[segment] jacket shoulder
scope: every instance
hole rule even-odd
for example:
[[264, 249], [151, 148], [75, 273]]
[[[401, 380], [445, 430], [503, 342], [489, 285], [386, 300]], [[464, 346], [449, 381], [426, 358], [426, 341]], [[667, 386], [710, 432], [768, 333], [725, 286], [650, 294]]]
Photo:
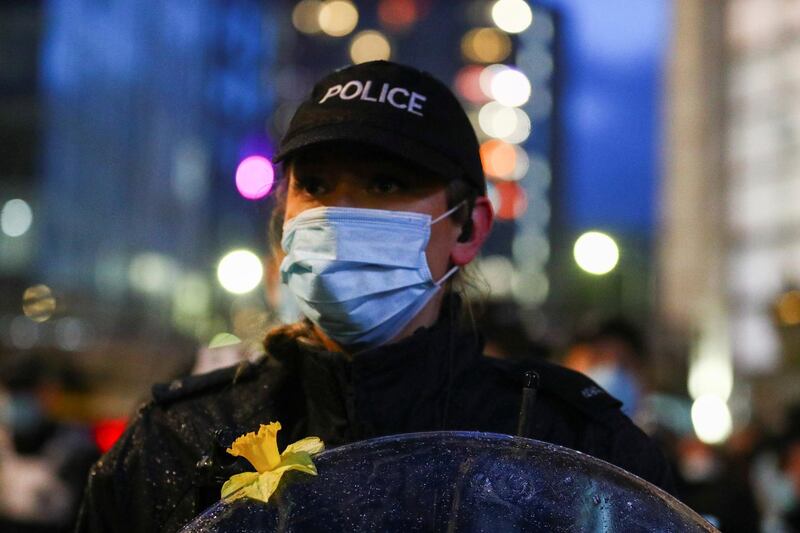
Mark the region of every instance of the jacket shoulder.
[[520, 387], [531, 386], [536, 390], [537, 395], [546, 395], [554, 398], [576, 410], [592, 419], [605, 419], [610, 412], [618, 411], [623, 403], [612, 396], [590, 378], [583, 374], [562, 366], [541, 359], [509, 360], [504, 360], [487, 357], [498, 370]]
[[239, 383], [251, 381], [257, 374], [257, 368], [263, 364], [263, 359], [256, 362], [245, 361], [241, 363], [202, 374], [188, 376], [177, 378], [167, 383], [159, 383], [152, 386], [151, 391], [153, 405], [164, 406], [180, 401], [221, 392]]

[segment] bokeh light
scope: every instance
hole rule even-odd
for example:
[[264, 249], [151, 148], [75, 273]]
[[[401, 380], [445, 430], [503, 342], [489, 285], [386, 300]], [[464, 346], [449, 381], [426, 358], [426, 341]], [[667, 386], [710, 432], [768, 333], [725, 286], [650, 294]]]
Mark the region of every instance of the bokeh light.
[[245, 198], [252, 200], [260, 199], [268, 195], [271, 190], [274, 183], [274, 169], [272, 163], [265, 157], [256, 155], [247, 157], [240, 162], [236, 171], [235, 180], [238, 191]]
[[596, 231], [591, 231], [583, 234], [576, 240], [573, 251], [575, 260], [580, 268], [589, 273], [596, 275], [601, 275], [606, 274], [614, 269], [619, 259], [619, 250], [615, 241], [608, 235], [604, 233]]
[[507, 297], [511, 292], [511, 281], [514, 270], [513, 262], [508, 258], [502, 255], [490, 255], [482, 257], [478, 263], [478, 268], [482, 276], [486, 281], [489, 286], [491, 293], [491, 297], [496, 298]]
[[529, 167], [529, 157], [526, 151], [517, 145], [512, 145], [515, 151], [515, 165], [510, 175], [507, 176], [506, 179], [515, 180], [520, 180], [527, 174]]
[[177, 266], [172, 259], [157, 253], [149, 252], [145, 252], [134, 257], [130, 264], [128, 271], [128, 277], [130, 285], [135, 289], [144, 293], [157, 294], [161, 294], [166, 293], [171, 290], [174, 280], [178, 277], [177, 272]]
[[517, 302], [524, 305], [537, 305], [541, 304], [546, 300], [549, 293], [550, 284], [546, 274], [541, 268], [531, 268], [513, 272], [511, 283], [512, 295]]
[[90, 334], [90, 327], [83, 320], [73, 317], [66, 317], [57, 321], [54, 330], [56, 342], [59, 347], [63, 349], [73, 351], [81, 349], [86, 345]]
[[721, 345], [714, 346], [715, 340], [707, 336], [701, 341], [697, 355], [690, 363], [687, 384], [690, 396], [695, 399], [708, 394], [727, 400], [733, 389], [733, 373], [729, 359], [720, 355]]
[[530, 264], [535, 265], [541, 268], [546, 264], [550, 257], [550, 244], [548, 239], [543, 230], [530, 229], [523, 233], [516, 235], [512, 243], [512, 254], [515, 261], [519, 264]]
[[0, 230], [6, 235], [10, 237], [18, 237], [26, 233], [30, 228], [33, 221], [33, 213], [31, 208], [28, 203], [21, 199], [13, 199], [6, 202], [0, 212]]
[[730, 411], [725, 401], [713, 394], [707, 394], [696, 399], [692, 405], [691, 412], [692, 423], [697, 437], [702, 441], [708, 444], [718, 444], [724, 442], [730, 435], [732, 431], [732, 419]]
[[531, 86], [527, 77], [521, 72], [515, 69], [508, 68], [498, 72], [491, 77], [490, 84], [490, 95], [501, 104], [511, 107], [517, 107], [526, 103], [530, 97], [531, 93]]
[[505, 138], [514, 134], [519, 129], [519, 115], [514, 109], [495, 102], [490, 102], [481, 107], [479, 114], [479, 124], [482, 131], [490, 137], [499, 138]]
[[539, 190], [544, 191], [549, 188], [552, 180], [552, 175], [549, 163], [545, 158], [539, 155], [534, 155], [530, 158], [529, 165], [529, 179]]
[[535, 45], [520, 49], [516, 56], [516, 64], [518, 68], [526, 73], [533, 82], [546, 82], [553, 75], [554, 65], [553, 55], [543, 46], [537, 46]]
[[18, 316], [11, 320], [8, 331], [11, 343], [14, 347], [22, 349], [27, 349], [36, 345], [40, 336], [39, 325], [35, 322], [24, 316]]
[[186, 273], [177, 280], [173, 293], [173, 310], [176, 315], [191, 317], [196, 317], [205, 315], [211, 307], [211, 289], [208, 282], [205, 277], [197, 273]]
[[531, 120], [526, 112], [519, 108], [513, 108], [515, 116], [514, 126], [510, 133], [499, 137], [509, 143], [516, 144], [522, 143], [527, 140], [531, 133]]
[[217, 270], [217, 277], [222, 287], [229, 292], [236, 294], [244, 294], [249, 292], [258, 286], [262, 279], [263, 271], [262, 263], [256, 255], [250, 251], [241, 249], [232, 251], [227, 254], [220, 260]]
[[505, 60], [511, 52], [512, 44], [508, 35], [494, 28], [476, 28], [466, 33], [462, 39], [461, 46], [462, 55], [469, 61], [480, 63], [496, 63]]
[[356, 7], [350, 0], [329, 0], [324, 2], [319, 11], [318, 22], [322, 31], [328, 35], [335, 37], [340, 37], [348, 35], [354, 30], [358, 23], [359, 15]]
[[387, 38], [380, 32], [373, 30], [365, 30], [355, 35], [350, 46], [349, 52], [352, 61], [356, 64], [376, 60], [388, 60], [391, 56], [391, 46]]
[[792, 290], [781, 295], [776, 304], [776, 312], [779, 322], [785, 326], [795, 326], [800, 325], [800, 291], [796, 290]]
[[496, 198], [496, 203], [494, 204], [496, 218], [503, 220], [513, 220], [518, 218], [524, 214], [528, 206], [527, 192], [516, 182], [510, 181], [494, 181], [494, 187]]
[[35, 322], [45, 322], [52, 316], [56, 309], [56, 300], [48, 286], [43, 284], [39, 284], [28, 288], [23, 293], [22, 306], [23, 314]]
[[533, 20], [533, 14], [529, 5], [524, 0], [498, 0], [492, 7], [491, 12], [491, 16], [494, 23], [501, 29], [509, 33], [519, 33], [527, 29], [531, 24]]
[[379, 21], [387, 28], [397, 32], [406, 30], [418, 20], [419, 16], [419, 9], [415, 0], [381, 0], [377, 10]]
[[301, 0], [294, 8], [292, 14], [292, 22], [295, 28], [302, 33], [311, 34], [316, 34], [322, 31], [319, 21], [320, 13], [323, 3], [321, 0]]
[[510, 177], [515, 170], [516, 164], [517, 152], [513, 146], [503, 141], [496, 139], [491, 139], [481, 144], [480, 149], [480, 155], [484, 173], [491, 177], [505, 179]]
[[510, 69], [507, 65], [501, 64], [490, 64], [482, 69], [479, 81], [481, 89], [488, 98], [493, 98], [492, 91], [492, 81], [497, 74], [504, 72]]
[[516, 165], [516, 152], [513, 146], [498, 139], [493, 139], [483, 143], [480, 148], [480, 154], [484, 172], [491, 177], [504, 179], [510, 176], [513, 172]]
[[463, 98], [473, 104], [481, 104], [486, 102], [488, 98], [482, 90], [480, 84], [480, 76], [483, 68], [477, 65], [466, 65], [457, 72], [454, 83], [456, 92]]

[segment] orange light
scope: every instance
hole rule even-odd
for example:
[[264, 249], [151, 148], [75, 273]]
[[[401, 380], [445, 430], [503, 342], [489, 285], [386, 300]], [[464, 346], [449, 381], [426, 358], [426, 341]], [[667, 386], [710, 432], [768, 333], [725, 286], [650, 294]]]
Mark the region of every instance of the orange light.
[[384, 26], [394, 31], [402, 31], [407, 29], [417, 21], [419, 15], [419, 11], [415, 0], [382, 0], [378, 6], [378, 15], [379, 19]]
[[466, 33], [462, 39], [461, 44], [462, 55], [468, 60], [480, 63], [497, 63], [505, 60], [510, 54], [512, 47], [511, 41], [507, 34], [495, 28], [476, 28]]
[[492, 177], [503, 179], [510, 178], [516, 168], [517, 160], [517, 156], [516, 151], [512, 145], [497, 139], [493, 139], [483, 143], [480, 147], [480, 156], [485, 174]]
[[778, 317], [782, 325], [789, 326], [795, 326], [800, 325], [800, 291], [796, 290], [792, 290], [787, 292], [780, 297], [776, 305]]

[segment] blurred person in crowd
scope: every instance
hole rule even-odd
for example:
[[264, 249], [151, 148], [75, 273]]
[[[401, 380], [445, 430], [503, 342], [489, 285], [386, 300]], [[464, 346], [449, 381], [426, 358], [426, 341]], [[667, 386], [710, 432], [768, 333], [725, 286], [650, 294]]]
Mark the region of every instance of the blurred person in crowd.
[[[426, 73], [390, 62], [375, 61], [340, 69], [321, 80], [294, 116], [275, 159], [283, 162], [285, 178], [278, 191], [271, 239], [282, 246], [281, 278], [298, 304], [303, 320], [272, 329], [265, 337], [265, 356], [255, 362], [154, 387], [152, 400], [143, 406], [117, 445], [93, 468], [78, 525], [78, 532], [175, 531], [219, 498], [221, 483], [248, 466], [224, 453], [236, 437], [271, 421], [280, 421], [279, 447], [310, 434], [320, 437], [329, 447], [384, 435], [437, 430], [476, 430], [521, 435], [566, 446], [604, 459], [671, 491], [670, 470], [659, 450], [619, 409], [619, 403], [583, 375], [530, 357], [524, 365], [482, 356], [483, 342], [459, 293], [467, 281], [462, 270], [475, 258], [488, 236], [493, 220], [475, 134], [457, 99], [446, 86]], [[523, 397], [534, 416], [519, 419]]]
[[788, 410], [786, 426], [782, 434], [765, 445], [753, 462], [751, 476], [762, 517], [762, 530], [779, 533], [791, 533], [800, 531], [800, 405], [795, 405]]
[[714, 446], [701, 441], [693, 434], [686, 434], [677, 439], [675, 451], [677, 465], [676, 472], [676, 482], [681, 499], [693, 509], [704, 516], [726, 533], [759, 531], [759, 514], [749, 477], [749, 468], [755, 444], [753, 432], [748, 428], [732, 436], [725, 445]]
[[622, 402], [622, 409], [625, 414], [635, 419], [642, 404], [642, 399], [646, 391], [646, 382], [643, 370], [645, 355], [643, 336], [638, 328], [626, 319], [617, 317], [606, 320], [578, 334], [562, 362], [565, 366], [589, 376], [610, 394]]
[[477, 325], [485, 337], [483, 353], [487, 356], [523, 362], [529, 358], [548, 358], [551, 350], [544, 343], [534, 340], [526, 328], [520, 315], [521, 311], [515, 302], [507, 300], [490, 301], [476, 313]]
[[13, 356], [6, 360], [0, 369], [0, 380], [2, 387], [0, 394], [0, 531], [17, 532], [58, 532], [72, 530], [78, 509], [83, 486], [92, 463], [99, 457], [99, 452], [87, 429], [59, 421], [49, 412], [47, 398], [57, 396], [62, 389], [73, 389], [79, 386], [75, 375], [67, 369], [59, 369], [54, 376], [48, 375], [47, 355], [25, 353]]

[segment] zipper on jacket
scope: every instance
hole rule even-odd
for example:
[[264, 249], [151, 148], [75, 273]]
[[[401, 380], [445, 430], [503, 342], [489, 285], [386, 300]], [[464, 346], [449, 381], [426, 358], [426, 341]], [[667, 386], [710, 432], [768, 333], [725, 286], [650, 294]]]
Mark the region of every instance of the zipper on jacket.
[[518, 419], [517, 432], [517, 436], [524, 437], [531, 437], [533, 428], [533, 412], [540, 378], [538, 373], [532, 370], [524, 372], [524, 382], [522, 392], [521, 404]]

